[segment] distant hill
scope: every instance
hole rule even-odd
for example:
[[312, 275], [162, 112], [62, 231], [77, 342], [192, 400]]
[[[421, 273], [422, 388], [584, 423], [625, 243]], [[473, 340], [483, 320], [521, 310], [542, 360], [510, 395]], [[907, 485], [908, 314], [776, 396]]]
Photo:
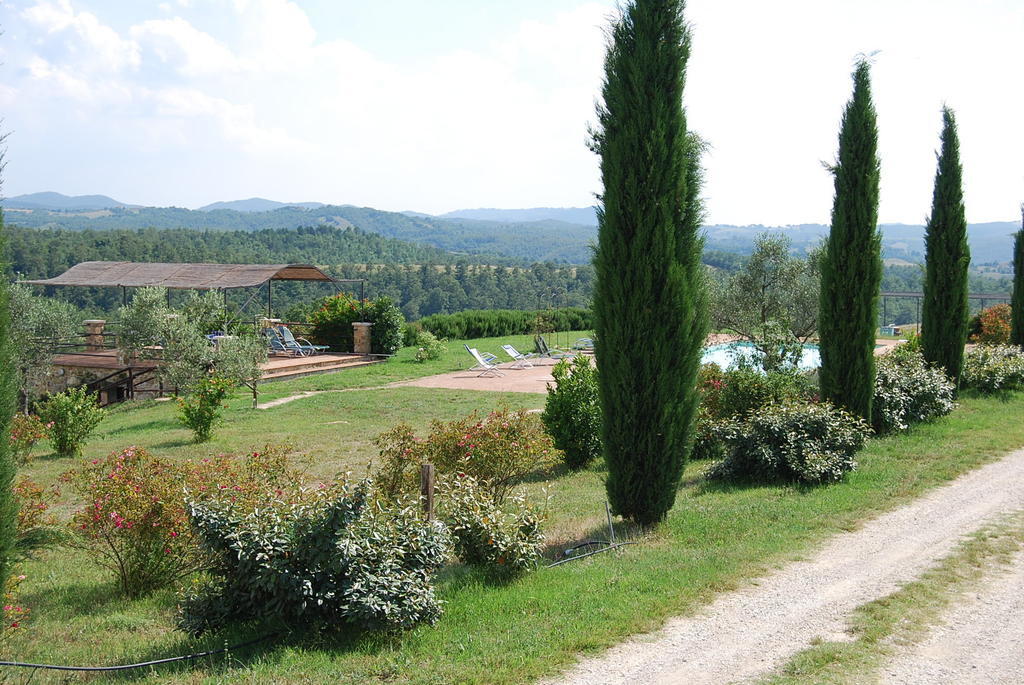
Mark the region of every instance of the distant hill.
[[490, 209], [486, 208], [457, 210], [440, 215], [440, 218], [458, 218], [513, 223], [533, 222], [549, 220], [588, 226], [597, 226], [596, 210], [593, 206], [584, 208], [541, 208], [519, 209]]
[[2, 201], [3, 208], [34, 209], [39, 209], [63, 211], [86, 211], [126, 207], [130, 206], [126, 204], [104, 195], [67, 196], [56, 192], [41, 192], [15, 196]]
[[285, 203], [256, 197], [243, 200], [217, 202], [202, 207], [197, 211], [231, 210], [241, 212], [260, 212], [271, 211], [286, 207], [299, 207], [307, 209], [315, 209], [325, 206], [324, 203], [314, 202], [307, 202]]

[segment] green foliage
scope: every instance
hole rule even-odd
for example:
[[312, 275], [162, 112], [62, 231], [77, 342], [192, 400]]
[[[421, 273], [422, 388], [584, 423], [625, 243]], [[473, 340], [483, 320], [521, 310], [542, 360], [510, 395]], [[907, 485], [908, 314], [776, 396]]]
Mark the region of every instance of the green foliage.
[[[6, 272], [0, 275], [0, 580], [11, 577], [11, 568], [17, 537], [18, 504], [12, 489], [17, 468], [10, 441], [2, 436], [10, 436], [17, 399], [19, 380], [16, 365], [18, 357], [12, 323], [12, 295]], [[7, 236], [2, 209], [0, 209], [0, 254], [7, 255]], [[0, 173], [4, 165], [4, 152], [0, 149]], [[6, 138], [5, 134], [0, 137], [0, 143]]]
[[474, 478], [486, 489], [495, 504], [501, 505], [514, 486], [530, 473], [550, 467], [557, 456], [552, 440], [544, 431], [540, 419], [525, 410], [514, 411], [505, 408], [491, 412], [482, 418], [475, 412], [460, 420], [449, 422], [433, 421], [428, 437], [418, 438], [407, 424], [401, 424], [377, 437], [375, 443], [380, 450], [381, 464], [376, 475], [381, 492], [392, 501], [417, 488], [420, 464], [431, 463], [441, 475], [463, 474]]
[[195, 442], [200, 443], [208, 441], [211, 437], [214, 426], [220, 420], [225, 400], [234, 385], [232, 381], [211, 372], [199, 379], [186, 396], [178, 398], [179, 421], [193, 432]]
[[879, 186], [878, 135], [875, 110], [870, 93], [870, 70], [866, 61], [860, 61], [853, 74], [854, 92], [843, 114], [839, 143], [838, 160], [833, 169], [835, 190], [831, 230], [825, 246], [821, 267], [821, 285], [819, 311], [819, 329], [822, 364], [819, 373], [822, 397], [865, 419], [870, 419], [874, 385], [874, 346], [880, 282], [882, 277], [881, 238], [877, 225]]
[[227, 323], [229, 316], [229, 311], [225, 308], [223, 294], [217, 291], [210, 290], [200, 292], [192, 291], [180, 308], [182, 316], [197, 327], [203, 335], [217, 331], [226, 333]]
[[969, 305], [968, 298], [968, 270], [970, 263], [970, 251], [967, 238], [967, 224], [963, 199], [962, 176], [957, 129], [954, 115], [951, 109], [944, 107], [941, 145], [934, 187], [932, 211], [926, 226], [926, 272], [922, 310], [922, 348], [924, 359], [944, 370], [952, 380], [955, 388], [959, 383], [967, 334]]
[[1014, 238], [1013, 261], [1014, 276], [1011, 303], [1011, 313], [1012, 327], [1010, 341], [1013, 345], [1024, 346], [1024, 205], [1022, 205], [1022, 229], [1015, 234]]
[[117, 340], [118, 347], [126, 358], [141, 356], [152, 356], [147, 349], [159, 345], [163, 342], [169, 326], [168, 317], [173, 313], [167, 304], [167, 289], [158, 287], [145, 287], [136, 289], [128, 304], [121, 307], [118, 312], [119, 328]]
[[469, 339], [485, 337], [496, 337], [534, 333], [538, 316], [543, 316], [551, 331], [588, 330], [592, 328], [593, 320], [590, 310], [575, 308], [549, 310], [471, 310], [445, 315], [432, 315], [419, 320], [418, 325], [438, 336], [453, 339]]
[[712, 420], [726, 419], [745, 416], [768, 405], [792, 401], [804, 401], [816, 399], [817, 389], [812, 380], [802, 373], [792, 370], [765, 373], [751, 366], [742, 366], [724, 371], [714, 364], [706, 364], [701, 367], [698, 380], [702, 414]]
[[431, 583], [431, 575], [450, 554], [451, 540], [443, 524], [421, 521], [413, 509], [387, 509], [367, 502], [370, 483], [366, 482], [307, 502], [270, 501], [264, 506], [246, 513], [226, 504], [189, 502], [189, 517], [205, 551], [214, 558], [210, 579], [185, 593], [180, 606], [179, 628], [195, 636], [234, 622], [280, 620], [302, 628], [334, 627], [343, 624], [367, 628], [404, 629], [436, 621], [442, 611]]
[[221, 338], [216, 346], [203, 334], [202, 318], [193, 321], [190, 314], [169, 319], [164, 340], [163, 364], [160, 371], [165, 381], [180, 392], [190, 393], [200, 381], [212, 372], [234, 384], [258, 382], [262, 375], [262, 364], [267, 360], [267, 344], [263, 338], [249, 331], [235, 330], [230, 337]]
[[208, 565], [209, 559], [200, 548], [189, 524], [185, 503], [185, 492], [195, 501], [217, 501], [240, 510], [250, 511], [263, 505], [270, 497], [299, 492], [297, 474], [288, 470], [283, 448], [268, 447], [253, 453], [244, 460], [223, 456], [195, 461], [172, 461], [152, 456], [142, 448], [130, 447], [66, 473], [63, 478], [85, 501], [85, 506], [75, 513], [72, 523], [76, 536], [74, 544], [84, 549], [94, 561], [114, 574], [123, 593], [130, 597], [137, 597], [154, 591]]
[[972, 343], [1003, 345], [1009, 343], [1011, 332], [1011, 319], [1012, 313], [1011, 306], [1006, 304], [1000, 304], [984, 309], [972, 319], [969, 325], [970, 339]]
[[947, 378], [942, 369], [929, 365], [921, 353], [903, 344], [879, 359], [876, 364], [875, 393], [872, 406], [872, 426], [877, 433], [886, 433], [906, 430], [913, 424], [948, 414], [955, 408], [953, 383]]
[[771, 406], [749, 416], [747, 422], [725, 426], [726, 457], [713, 468], [709, 475], [714, 478], [797, 481], [814, 484], [840, 481], [848, 471], [856, 467], [854, 456], [861, 448], [870, 432], [869, 426], [858, 418], [827, 403], [786, 403]]
[[97, 405], [96, 397], [88, 393], [84, 386], [51, 395], [37, 405], [38, 414], [44, 422], [50, 424], [50, 441], [59, 457], [73, 457], [81, 455], [81, 446], [107, 413]]
[[714, 327], [731, 331], [747, 340], [760, 340], [764, 338], [764, 330], [771, 325], [780, 326], [800, 341], [805, 341], [817, 331], [817, 324], [820, 277], [820, 251], [814, 250], [804, 259], [790, 255], [792, 243], [788, 237], [780, 234], [762, 233], [756, 239], [753, 253], [740, 270], [717, 283], [713, 291], [713, 305], [710, 309]]
[[553, 438], [555, 447], [563, 452], [566, 464], [573, 470], [582, 469], [601, 455], [601, 411], [598, 393], [598, 371], [586, 355], [578, 355], [572, 361], [563, 358], [552, 369], [555, 387], [548, 386], [546, 406], [541, 417], [548, 432]]
[[410, 346], [414, 346], [418, 348], [414, 356], [415, 361], [422, 363], [427, 361], [440, 359], [443, 354], [447, 351], [447, 339], [439, 339], [428, 331], [422, 330], [417, 330]]
[[501, 508], [493, 502], [487, 488], [469, 476], [448, 476], [438, 482], [438, 512], [453, 537], [456, 555], [466, 564], [482, 568], [488, 576], [496, 580], [505, 581], [533, 570], [541, 558], [545, 538], [540, 528], [542, 517], [530, 507], [522, 495], [511, 496]]
[[965, 386], [986, 393], [1024, 388], [1024, 351], [1021, 347], [1009, 345], [979, 345], [966, 354], [962, 379]]
[[682, 100], [690, 42], [681, 0], [636, 0], [626, 5], [611, 28], [597, 129], [592, 134], [592, 147], [600, 156], [603, 192], [598, 213], [598, 243], [594, 260], [596, 274], [594, 304], [596, 355], [601, 365], [599, 380], [603, 448], [608, 469], [607, 490], [613, 512], [645, 526], [661, 521], [673, 505], [692, 437], [692, 428], [698, 402], [695, 383], [707, 327], [706, 289], [701, 261], [700, 141], [688, 130]]
[[354, 349], [354, 335], [352, 323], [362, 321], [372, 323], [371, 336], [371, 353], [393, 355], [402, 344], [404, 320], [401, 312], [389, 297], [383, 296], [373, 301], [360, 301], [346, 293], [320, 299], [318, 308], [311, 314], [309, 321], [314, 325], [309, 337], [316, 343], [330, 346], [333, 351], [350, 352]]
[[24, 414], [19, 412], [14, 415], [11, 422], [9, 437], [11, 452], [16, 461], [21, 464], [28, 463], [31, 457], [31, 452], [38, 441], [49, 437], [50, 426], [41, 420], [38, 416], [31, 414]]
[[366, 321], [373, 323], [371, 339], [371, 353], [376, 354], [393, 355], [402, 345], [404, 318], [400, 310], [390, 297], [382, 296], [366, 304]]
[[29, 285], [13, 284], [8, 287], [13, 362], [16, 371], [20, 389], [27, 403], [44, 392], [46, 379], [52, 371], [53, 342], [71, 341], [78, 331], [80, 321], [79, 314], [69, 303], [53, 298], [35, 295]]

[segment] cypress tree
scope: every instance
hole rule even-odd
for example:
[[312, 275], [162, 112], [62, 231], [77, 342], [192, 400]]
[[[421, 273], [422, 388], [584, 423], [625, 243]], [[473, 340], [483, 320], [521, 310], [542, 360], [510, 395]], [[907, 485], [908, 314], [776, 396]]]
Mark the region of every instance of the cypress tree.
[[970, 260], [962, 185], [962, 167], [960, 161], [958, 136], [954, 112], [947, 107], [943, 107], [943, 127], [933, 195], [932, 211], [926, 226], [926, 267], [921, 336], [922, 352], [926, 360], [944, 369], [948, 377], [958, 385], [963, 363], [964, 347], [967, 338], [968, 316], [968, 271]]
[[[0, 582], [4, 582], [9, 577], [13, 560], [17, 525], [18, 505], [13, 492], [13, 483], [16, 473], [16, 466], [9, 439], [12, 420], [17, 400], [17, 383], [10, 332], [9, 288], [7, 264], [0, 271]], [[7, 254], [2, 207], [0, 210], [0, 254]], [[0, 150], [0, 173], [3, 168], [3, 152]], [[6, 136], [0, 136], [1, 143]]]
[[877, 225], [880, 167], [877, 155], [877, 126], [875, 109], [871, 98], [869, 65], [862, 59], [853, 72], [854, 91], [842, 117], [837, 164], [832, 168], [835, 189], [830, 232], [825, 245], [821, 271], [819, 330], [822, 365], [819, 374], [822, 397], [870, 422], [875, 372], [874, 359], [875, 332], [880, 284], [882, 275], [881, 238]]
[[688, 132], [682, 101], [691, 38], [683, 18], [683, 0], [634, 0], [624, 8], [610, 32], [598, 127], [592, 134], [592, 148], [600, 155], [603, 193], [599, 198], [599, 241], [596, 249], [594, 310], [604, 453], [608, 468], [607, 493], [614, 512], [645, 526], [661, 521], [672, 506], [688, 452], [697, 402], [695, 381], [707, 328], [706, 295], [700, 258], [702, 252], [699, 141]]
[[1014, 268], [1013, 287], [1011, 301], [1011, 333], [1010, 340], [1011, 344], [1024, 346], [1024, 203], [1021, 207], [1022, 215], [1022, 229], [1015, 234], [1013, 264]]

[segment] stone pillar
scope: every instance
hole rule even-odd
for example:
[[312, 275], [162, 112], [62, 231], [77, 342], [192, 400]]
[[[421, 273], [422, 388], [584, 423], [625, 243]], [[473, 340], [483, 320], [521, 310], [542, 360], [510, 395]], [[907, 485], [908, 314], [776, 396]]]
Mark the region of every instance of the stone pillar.
[[104, 339], [103, 334], [106, 322], [105, 320], [85, 320], [83, 323], [86, 335], [86, 352], [92, 352], [101, 351], [104, 347]]
[[354, 344], [354, 353], [367, 355], [371, 353], [372, 344], [371, 329], [374, 324], [367, 322], [353, 322]]

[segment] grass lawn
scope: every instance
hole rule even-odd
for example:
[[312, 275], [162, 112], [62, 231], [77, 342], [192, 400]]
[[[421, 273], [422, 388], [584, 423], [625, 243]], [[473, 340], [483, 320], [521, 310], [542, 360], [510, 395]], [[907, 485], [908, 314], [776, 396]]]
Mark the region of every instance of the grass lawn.
[[[828, 487], [726, 486], [703, 481], [704, 462], [689, 465], [673, 511], [661, 527], [635, 538], [641, 544], [552, 569], [543, 569], [511, 584], [499, 587], [462, 568], [447, 569], [438, 581], [446, 612], [437, 625], [394, 636], [341, 632], [315, 637], [293, 634], [250, 648], [183, 666], [172, 665], [120, 677], [161, 682], [479, 682], [516, 683], [551, 674], [572, 662], [577, 653], [598, 650], [637, 632], [655, 629], [669, 616], [693, 612], [715, 595], [808, 552], [817, 542], [1024, 444], [1024, 394], [1000, 398], [965, 397], [956, 413], [897, 437], [872, 440], [859, 456], [860, 467], [845, 482]], [[374, 453], [371, 439], [402, 419], [421, 429], [433, 419], [449, 419], [504, 403], [511, 407], [541, 407], [545, 396], [401, 387], [317, 395], [264, 411], [250, 410], [244, 396], [232, 401], [224, 424], [210, 443], [198, 447], [188, 442], [188, 433], [176, 425], [171, 403], [151, 403], [113, 411], [85, 450], [88, 458], [131, 444], [144, 445], [159, 454], [179, 457], [247, 450], [267, 442], [288, 442], [310, 457], [309, 470], [318, 477], [348, 470], [359, 476]], [[91, 665], [133, 662], [219, 647], [263, 633], [254, 628], [192, 641], [173, 630], [174, 592], [167, 591], [137, 602], [120, 599], [113, 584], [77, 551], [57, 547], [24, 564], [23, 602], [33, 609], [31, 627], [3, 643], [4, 659]], [[534, 495], [551, 494], [549, 532], [559, 543], [601, 532], [604, 513], [603, 471], [597, 467], [572, 475], [557, 470], [547, 481], [524, 486]], [[301, 390], [375, 386], [412, 375], [450, 370], [461, 361], [456, 342], [444, 359], [421, 366], [407, 361], [409, 350], [385, 365], [264, 386], [279, 397]], [[49, 482], [73, 464], [42, 454], [24, 470], [41, 482]], [[474, 342], [484, 350], [497, 347], [496, 340]], [[34, 681], [43, 682], [50, 674], [39, 672]]]

